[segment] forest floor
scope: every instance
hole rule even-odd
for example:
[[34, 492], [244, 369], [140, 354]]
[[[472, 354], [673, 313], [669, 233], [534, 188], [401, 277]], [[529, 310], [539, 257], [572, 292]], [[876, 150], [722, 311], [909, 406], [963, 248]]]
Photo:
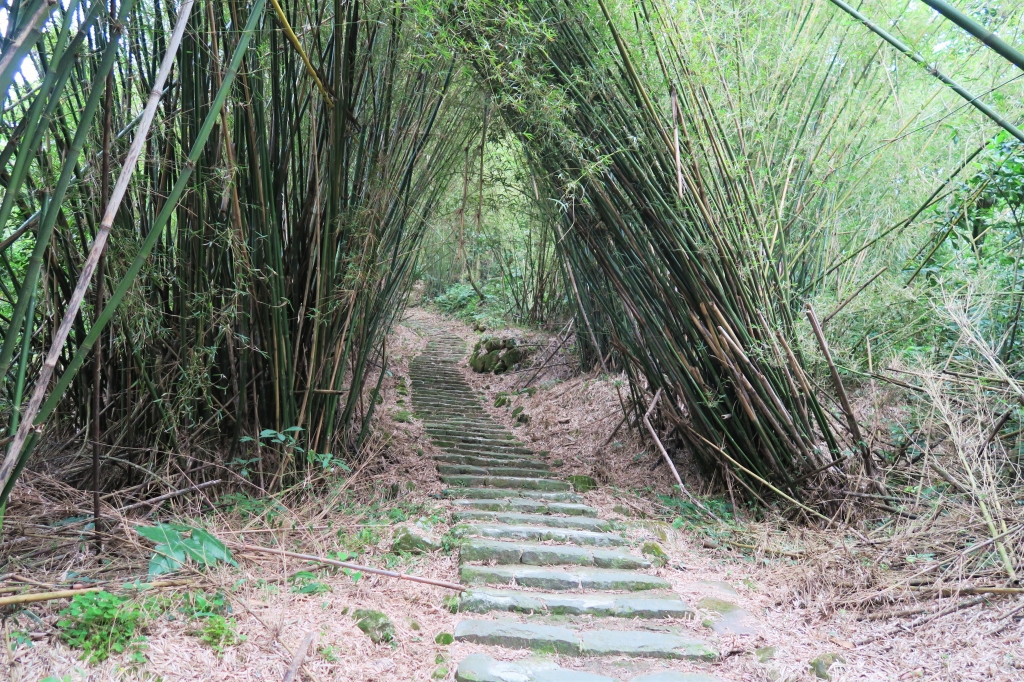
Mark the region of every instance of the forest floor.
[[[704, 626], [711, 615], [698, 608], [698, 618], [678, 624], [720, 650], [721, 659], [700, 669], [720, 680], [816, 680], [809, 662], [825, 654], [836, 654], [830, 673], [832, 680], [1020, 680], [1024, 674], [1021, 624], [987, 635], [1018, 602], [982, 598], [969, 608], [952, 610], [963, 598], [921, 600], [908, 588], [890, 589], [898, 575], [872, 562], [869, 549], [851, 546], [845, 533], [790, 526], [773, 518], [754, 520], [750, 513], [718, 525], [672, 497], [671, 476], [655, 451], [621, 422], [620, 396], [629, 397], [625, 378], [588, 374], [574, 376], [558, 353], [530, 385], [536, 392], [521, 391], [533, 371], [498, 375], [476, 374], [465, 365], [465, 380], [483, 396], [488, 412], [535, 452], [546, 452], [559, 475], [590, 475], [600, 487], [583, 495], [585, 503], [629, 529], [630, 538], [657, 540], [669, 558], [656, 572], [693, 606], [702, 595], [718, 594], [753, 615], [758, 623], [750, 635], [719, 634]], [[184, 574], [186, 584], [121, 606], [137, 609], [144, 640], [96, 665], [80, 660], [81, 652], [64, 644], [56, 626], [67, 600], [38, 603], [4, 619], [5, 654], [0, 657], [0, 679], [21, 682], [131, 679], [194, 680], [283, 680], [303, 641], [313, 638], [295, 679], [359, 681], [453, 679], [457, 663], [479, 646], [445, 639], [462, 617], [445, 607], [452, 590], [372, 575], [354, 576], [297, 559], [235, 552], [238, 564]], [[377, 435], [352, 473], [301, 504], [286, 506], [240, 495], [213, 502], [200, 521], [213, 535], [227, 541], [283, 547], [320, 557], [341, 551], [358, 557], [357, 562], [451, 582], [459, 581], [457, 551], [410, 554], [392, 551], [392, 536], [398, 526], [421, 518], [442, 538], [450, 526], [450, 511], [422, 423], [412, 415], [406, 387], [410, 361], [425, 349], [428, 328], [441, 329], [465, 339], [467, 355], [480, 335], [462, 323], [421, 308], [411, 308], [388, 340], [389, 372], [375, 416]], [[375, 644], [357, 626], [352, 614], [359, 609], [381, 610], [394, 624], [394, 642]], [[90, 558], [84, 545], [78, 553], [51, 565], [46, 575], [28, 576], [41, 583], [64, 583]], [[488, 331], [538, 345], [533, 357], [545, 358], [557, 343], [548, 336], [513, 329]], [[201, 596], [214, 602], [222, 594], [227, 618], [215, 621], [181, 608]], [[160, 519], [196, 524], [196, 509], [181, 505]], [[45, 497], [45, 481], [28, 476], [22, 504], [32, 490]], [[693, 492], [705, 493], [694, 470], [682, 471]], [[558, 663], [570, 669], [585, 664], [564, 655]], [[523, 658], [527, 652], [507, 650], [507, 659]], [[503, 407], [491, 407], [499, 396], [512, 398]], [[513, 417], [520, 412], [530, 416], [527, 425]], [[133, 549], [145, 557], [143, 543]], [[126, 541], [118, 551], [132, 552]]]

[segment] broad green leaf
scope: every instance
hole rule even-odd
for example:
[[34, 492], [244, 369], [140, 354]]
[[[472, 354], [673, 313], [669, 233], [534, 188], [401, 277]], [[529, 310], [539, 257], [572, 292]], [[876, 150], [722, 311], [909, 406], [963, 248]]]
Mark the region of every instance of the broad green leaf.
[[192, 529], [190, 539], [182, 541], [182, 548], [190, 557], [202, 566], [212, 566], [221, 561], [233, 565], [237, 565], [226, 546], [206, 531], [201, 529]]
[[155, 549], [155, 553], [150, 562], [148, 571], [150, 576], [157, 576], [173, 572], [179, 569], [184, 563], [186, 559], [186, 554], [182, 549], [169, 546], [165, 544], [159, 544]]
[[165, 524], [158, 524], [155, 526], [135, 526], [136, 532], [155, 543], [174, 545], [182, 541], [180, 533], [172, 527]]

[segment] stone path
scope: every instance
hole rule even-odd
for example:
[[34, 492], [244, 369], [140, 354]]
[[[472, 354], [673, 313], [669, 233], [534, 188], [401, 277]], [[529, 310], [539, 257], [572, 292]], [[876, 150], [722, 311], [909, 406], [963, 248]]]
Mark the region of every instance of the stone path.
[[[459, 612], [467, 616], [455, 627], [454, 640], [492, 646], [500, 659], [500, 649], [530, 649], [538, 655], [513, 662], [497, 660], [488, 655], [472, 654], [459, 663], [456, 679], [462, 682], [616, 682], [622, 678], [561, 668], [550, 660], [552, 653], [578, 657], [613, 657], [619, 670], [630, 670], [629, 659], [682, 659], [699, 662], [714, 661], [719, 655], [710, 645], [662, 622], [694, 616], [694, 611], [673, 592], [669, 582], [651, 572], [651, 561], [633, 552], [630, 539], [618, 533], [615, 522], [597, 518], [598, 510], [585, 505], [569, 483], [556, 477], [542, 455], [531, 451], [487, 415], [479, 398], [465, 382], [459, 367], [465, 348], [462, 338], [436, 331], [423, 354], [411, 361], [410, 370], [413, 407], [434, 444], [444, 452], [435, 458], [453, 508], [454, 532], [464, 539], [460, 552], [461, 583], [474, 586], [459, 599]], [[647, 672], [630, 678], [630, 682], [695, 682], [715, 680], [706, 674], [662, 670], [654, 673], [649, 665], [632, 667]]]

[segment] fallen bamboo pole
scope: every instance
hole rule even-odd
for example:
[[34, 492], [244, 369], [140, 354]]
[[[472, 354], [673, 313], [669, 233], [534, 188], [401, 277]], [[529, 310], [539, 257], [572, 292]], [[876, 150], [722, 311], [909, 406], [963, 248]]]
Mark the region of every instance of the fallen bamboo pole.
[[[96, 587], [81, 588], [53, 591], [21, 594], [8, 597], [0, 597], [0, 606], [30, 603], [66, 598], [71, 598], [77, 595], [107, 590], [107, 586], [94, 586]], [[151, 589], [180, 586], [190, 584], [190, 581], [182, 580], [171, 580], [151, 583], [141, 583], [140, 587]]]
[[390, 571], [327, 558], [318, 556], [259, 546], [242, 543], [225, 542], [226, 545], [246, 551], [284, 556], [335, 566], [361, 572], [442, 587], [458, 591], [465, 591], [467, 587], [459, 584]]

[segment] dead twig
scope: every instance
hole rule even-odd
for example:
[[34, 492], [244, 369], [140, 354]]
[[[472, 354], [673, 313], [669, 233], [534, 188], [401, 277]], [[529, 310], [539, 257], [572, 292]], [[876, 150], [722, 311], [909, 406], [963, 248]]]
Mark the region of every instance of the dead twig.
[[284, 556], [335, 566], [355, 571], [395, 578], [431, 585], [443, 587], [459, 591], [466, 591], [466, 587], [458, 584], [395, 572], [317, 556], [264, 547], [228, 541], [224, 544], [247, 551]]
[[290, 665], [287, 670], [281, 682], [292, 682], [295, 678], [301, 665], [312, 642], [316, 635], [316, 631], [314, 630], [308, 633], [302, 641], [295, 653]]
[[649, 419], [649, 417], [655, 408], [662, 394], [662, 389], [659, 387], [648, 409], [643, 418], [643, 421], [649, 433], [663, 456], [671, 471], [680, 489], [689, 499], [694, 504], [706, 514], [720, 523], [722, 522], [716, 515], [709, 510], [691, 494], [683, 483], [679, 474], [675, 466], [663, 445], [657, 435]]

